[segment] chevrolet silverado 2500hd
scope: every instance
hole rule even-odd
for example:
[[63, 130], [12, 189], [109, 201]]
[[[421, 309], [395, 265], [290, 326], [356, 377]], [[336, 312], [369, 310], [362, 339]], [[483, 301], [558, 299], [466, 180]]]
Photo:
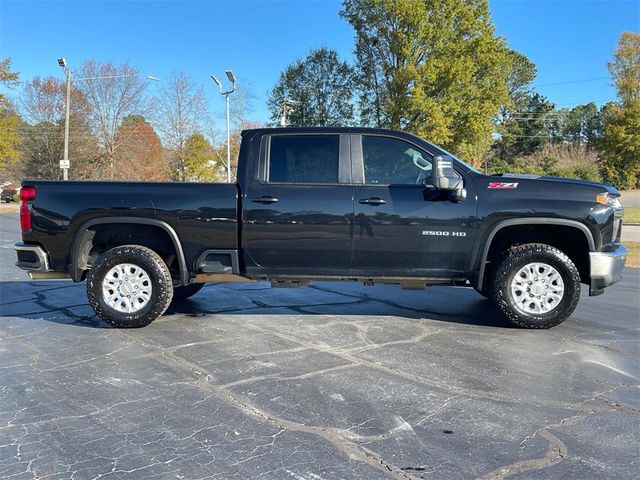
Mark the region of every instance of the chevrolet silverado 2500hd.
[[72, 278], [75, 282], [86, 281], [89, 302], [101, 318], [118, 327], [144, 327], [163, 313], [173, 299], [184, 299], [198, 292], [205, 282], [267, 280], [274, 286], [303, 286], [314, 280], [337, 280], [400, 284], [406, 288], [423, 288], [430, 285], [469, 285], [494, 302], [507, 321], [523, 328], [549, 328], [570, 317], [579, 299], [581, 283], [588, 285], [590, 295], [597, 295], [621, 278], [627, 252], [620, 242], [623, 211], [617, 190], [608, 185], [571, 179], [525, 176], [486, 176], [433, 144], [404, 132], [356, 128], [280, 128], [243, 131], [236, 184], [184, 183], [22, 181], [20, 217], [23, 241], [16, 245], [18, 264], [34, 278]]

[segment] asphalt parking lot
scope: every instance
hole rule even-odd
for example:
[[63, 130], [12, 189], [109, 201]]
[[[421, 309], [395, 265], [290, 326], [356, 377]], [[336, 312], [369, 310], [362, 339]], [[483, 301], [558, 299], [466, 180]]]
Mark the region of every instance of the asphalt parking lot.
[[144, 330], [114, 330], [96, 318], [87, 303], [83, 285], [64, 281], [34, 282], [14, 266], [13, 243], [19, 238], [17, 214], [2, 214], [0, 226], [0, 478], [97, 479], [139, 478], [342, 479], [410, 478], [443, 479], [496, 478], [635, 479], [640, 471], [640, 270], [626, 270], [623, 281], [598, 298], [584, 295], [576, 312], [566, 323], [545, 332], [505, 328], [491, 304], [471, 289], [434, 287], [423, 291], [404, 291], [394, 286], [365, 287], [357, 284], [319, 283], [302, 289], [271, 289], [265, 283], [211, 284]]

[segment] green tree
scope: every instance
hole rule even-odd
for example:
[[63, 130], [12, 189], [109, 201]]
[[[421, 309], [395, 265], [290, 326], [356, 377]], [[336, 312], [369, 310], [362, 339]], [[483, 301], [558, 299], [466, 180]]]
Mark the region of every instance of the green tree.
[[[17, 161], [20, 157], [20, 153], [18, 148], [21, 142], [21, 138], [18, 132], [20, 124], [20, 120], [7, 97], [0, 91], [0, 169]], [[11, 70], [11, 58], [6, 58], [0, 62], [0, 86], [11, 88], [18, 84], [18, 73]]]
[[508, 101], [507, 76], [512, 61], [505, 43], [494, 31], [487, 0], [345, 0], [340, 14], [354, 27], [356, 37], [355, 54], [360, 93], [359, 104], [363, 123], [372, 125], [406, 130], [425, 137], [470, 160], [478, 162], [491, 145], [494, 123], [499, 107]]
[[287, 124], [291, 126], [335, 126], [348, 125], [353, 122], [354, 108], [352, 101], [354, 94], [354, 82], [353, 71], [347, 62], [340, 60], [336, 51], [324, 47], [311, 51], [304, 59], [298, 60], [285, 68], [273, 90], [269, 93], [268, 106], [271, 113], [271, 120], [274, 125], [278, 125], [283, 109], [287, 110]]
[[605, 179], [619, 188], [636, 188], [640, 182], [640, 34], [629, 32], [623, 32], [620, 37], [613, 61], [608, 64], [610, 72], [616, 85], [619, 101], [608, 106], [605, 114], [602, 139], [597, 143], [601, 154], [600, 170]]
[[587, 104], [579, 105], [571, 109], [565, 108], [557, 111], [553, 127], [554, 133], [561, 140], [565, 142], [575, 142], [592, 147], [602, 134], [602, 113], [593, 101]]
[[185, 143], [183, 151], [180, 155], [180, 159], [183, 166], [183, 178], [187, 181], [208, 181], [215, 180], [217, 172], [213, 160], [213, 150], [211, 145], [201, 133], [195, 132], [188, 137]]
[[544, 143], [552, 140], [552, 127], [554, 119], [554, 104], [538, 93], [530, 92], [518, 99], [517, 111], [511, 111], [505, 114], [502, 122], [498, 129], [500, 136], [494, 147], [498, 153], [498, 159], [507, 165], [511, 164], [517, 157], [534, 152]]
[[511, 49], [508, 54], [510, 62], [507, 78], [508, 101], [500, 107], [496, 127], [496, 131], [499, 136], [493, 143], [491, 156], [505, 165], [513, 159], [514, 155], [518, 153], [515, 144], [522, 129], [519, 123], [529, 107], [533, 93], [531, 85], [537, 74], [537, 70], [534, 64], [524, 55]]

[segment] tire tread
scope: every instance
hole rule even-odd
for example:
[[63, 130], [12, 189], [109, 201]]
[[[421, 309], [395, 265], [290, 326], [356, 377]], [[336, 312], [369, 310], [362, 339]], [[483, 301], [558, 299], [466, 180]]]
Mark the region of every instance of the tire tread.
[[[138, 328], [146, 326], [166, 311], [172, 301], [173, 293], [173, 282], [170, 271], [162, 258], [153, 250], [145, 246], [131, 244], [118, 246], [103, 253], [98, 259], [87, 274], [87, 295], [89, 303], [97, 315], [106, 322], [117, 328]], [[158, 299], [144, 315], [140, 316], [133, 314], [115, 314], [104, 307], [100, 302], [102, 278], [99, 278], [102, 266], [121, 256], [128, 257], [136, 257], [149, 264], [144, 267], [153, 270], [147, 273], [158, 276], [159, 280], [160, 291], [153, 295]]]
[[[513, 325], [521, 328], [536, 329], [548, 329], [561, 323], [572, 314], [576, 307], [580, 296], [580, 275], [575, 265], [567, 255], [560, 250], [550, 245], [539, 243], [531, 243], [514, 246], [509, 249], [498, 266], [494, 271], [491, 287], [492, 299], [502, 315]], [[517, 310], [511, 304], [509, 300], [510, 281], [513, 271], [527, 261], [533, 261], [537, 259], [549, 262], [555, 267], [560, 266], [565, 272], [560, 271], [565, 285], [565, 295], [560, 306], [546, 314], [540, 315], [528, 316]]]

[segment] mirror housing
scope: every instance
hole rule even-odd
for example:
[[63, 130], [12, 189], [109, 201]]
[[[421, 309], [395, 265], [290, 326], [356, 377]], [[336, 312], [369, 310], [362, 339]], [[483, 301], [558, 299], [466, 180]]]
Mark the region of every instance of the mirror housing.
[[457, 202], [463, 201], [466, 197], [463, 180], [453, 167], [453, 159], [448, 155], [438, 155], [433, 158], [433, 166], [431, 174], [432, 185], [436, 188], [443, 191], [447, 191], [451, 193], [451, 200]]

